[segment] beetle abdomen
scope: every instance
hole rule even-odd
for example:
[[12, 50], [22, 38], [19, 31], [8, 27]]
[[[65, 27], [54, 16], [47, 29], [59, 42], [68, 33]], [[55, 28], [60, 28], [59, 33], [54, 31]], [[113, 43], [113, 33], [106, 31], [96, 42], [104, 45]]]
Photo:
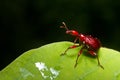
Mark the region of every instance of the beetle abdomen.
[[85, 38], [85, 43], [89, 48], [90, 49], [98, 50], [100, 48], [101, 44], [99, 40], [97, 38], [93, 38], [92, 36], [87, 35]]

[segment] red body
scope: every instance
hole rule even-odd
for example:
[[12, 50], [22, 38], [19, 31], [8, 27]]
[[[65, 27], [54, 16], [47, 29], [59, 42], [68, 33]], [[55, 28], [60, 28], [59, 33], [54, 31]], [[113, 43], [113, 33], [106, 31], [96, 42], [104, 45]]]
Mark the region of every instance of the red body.
[[90, 35], [79, 34], [77, 31], [73, 30], [68, 30], [67, 29], [66, 34], [70, 34], [70, 35], [74, 36], [79, 39], [82, 44], [86, 46], [87, 49], [95, 51], [99, 49], [101, 45], [100, 41], [96, 38], [95, 38]]
[[94, 38], [90, 35], [86, 35], [80, 34], [79, 37], [80, 41], [85, 45], [86, 45], [86, 47], [90, 50], [94, 50], [95, 51], [99, 49], [101, 45], [100, 41], [96, 38]]
[[[64, 53], [60, 55], [62, 55], [66, 54], [66, 52], [70, 49], [78, 47], [81, 45], [82, 45], [82, 46], [78, 54], [74, 68], [75, 67], [77, 66], [78, 59], [81, 54], [83, 50], [83, 49], [87, 49], [89, 54], [93, 55], [91, 56], [96, 56], [98, 61], [98, 64], [101, 68], [105, 69], [104, 68], [100, 63], [97, 53], [96, 54], [97, 50], [101, 47], [101, 45], [100, 41], [96, 38], [95, 38], [90, 35], [85, 35], [80, 33], [80, 34], [75, 30], [69, 30], [64, 22], [63, 23], [64, 26], [60, 26], [61, 28], [65, 28], [66, 30], [66, 34], [69, 34], [77, 38], [74, 40], [74, 44], [66, 49]], [[78, 39], [79, 41], [79, 45], [77, 45], [75, 44]]]

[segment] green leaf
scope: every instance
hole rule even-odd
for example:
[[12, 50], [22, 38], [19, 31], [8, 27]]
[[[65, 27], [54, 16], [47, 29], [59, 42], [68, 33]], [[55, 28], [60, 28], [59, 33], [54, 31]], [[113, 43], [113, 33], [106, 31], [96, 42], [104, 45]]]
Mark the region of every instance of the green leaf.
[[97, 59], [89, 56], [90, 55], [86, 55], [87, 53], [85, 50], [82, 55], [79, 57], [78, 64], [76, 68], [74, 68], [76, 58], [78, 53], [80, 49], [80, 47], [78, 48], [69, 50], [66, 55], [62, 56], [59, 55], [64, 52], [69, 46], [73, 44], [73, 43], [63, 41], [65, 42], [58, 42], [46, 45], [39, 48], [30, 50], [24, 53], [10, 64], [0, 72], [0, 80], [120, 80], [120, 52], [110, 49], [102, 47], [100, 49], [98, 53], [101, 64], [104, 66], [104, 70], [100, 67], [99, 67], [97, 63]]

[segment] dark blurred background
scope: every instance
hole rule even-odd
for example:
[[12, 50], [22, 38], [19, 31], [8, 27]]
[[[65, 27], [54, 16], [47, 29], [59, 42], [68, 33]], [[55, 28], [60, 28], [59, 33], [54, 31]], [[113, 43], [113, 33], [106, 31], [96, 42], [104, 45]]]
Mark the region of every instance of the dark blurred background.
[[106, 47], [114, 49], [120, 51], [120, 47], [119, 49], [120, 43], [120, 1], [118, 0], [92, 0], [94, 1], [88, 0], [3, 0], [1, 1], [0, 2], [0, 50], [0, 69], [2, 69], [24, 52], [34, 48], [36, 48], [46, 44], [55, 42], [64, 41], [73, 41], [74, 39], [73, 37], [65, 34], [65, 30], [64, 29], [60, 29], [59, 26], [62, 25], [61, 22], [65, 21], [67, 25], [70, 29], [74, 29], [77, 30], [81, 33], [88, 34], [90, 34], [100, 39], [102, 43], [103, 46]]

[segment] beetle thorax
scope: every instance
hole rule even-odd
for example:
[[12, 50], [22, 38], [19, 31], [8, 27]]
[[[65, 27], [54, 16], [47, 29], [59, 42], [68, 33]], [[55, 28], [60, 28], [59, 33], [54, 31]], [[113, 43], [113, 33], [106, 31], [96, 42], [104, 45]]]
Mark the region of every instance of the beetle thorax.
[[85, 41], [85, 35], [81, 34], [79, 34], [79, 37], [81, 42]]

